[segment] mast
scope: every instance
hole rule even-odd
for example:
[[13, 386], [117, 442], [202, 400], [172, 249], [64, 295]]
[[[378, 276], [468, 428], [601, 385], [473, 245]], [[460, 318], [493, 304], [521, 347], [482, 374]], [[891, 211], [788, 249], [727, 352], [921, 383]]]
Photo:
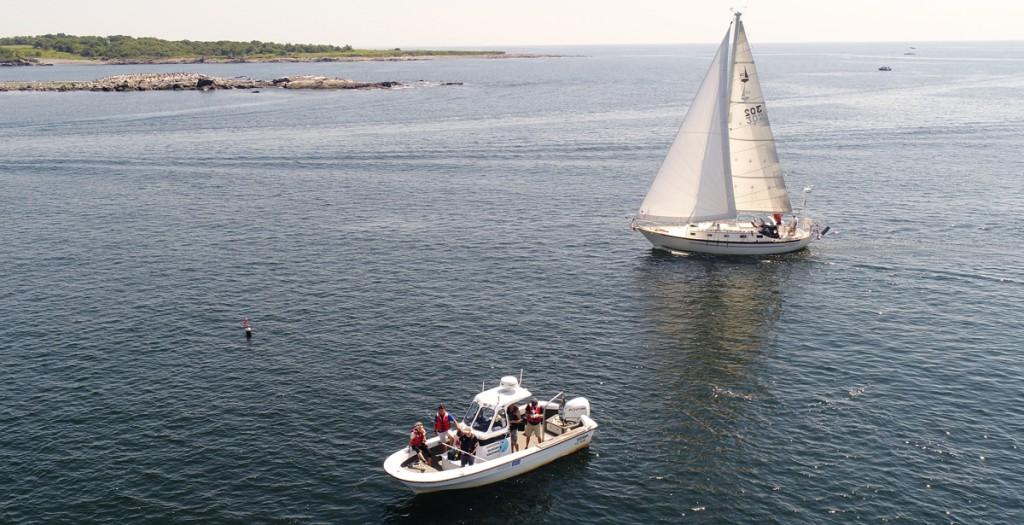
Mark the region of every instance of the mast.
[[[728, 69], [730, 77], [727, 87], [726, 97], [731, 105], [732, 98], [733, 82], [732, 80], [734, 75], [736, 59], [736, 50], [737, 32], [740, 25], [740, 19], [742, 14], [739, 10], [734, 10], [734, 18], [730, 25], [730, 31], [732, 36], [729, 48], [728, 61]], [[729, 113], [731, 117], [731, 106]]]
[[[727, 135], [731, 134], [731, 108], [733, 81], [736, 57], [736, 47], [737, 33], [740, 23], [742, 12], [733, 8], [734, 18], [730, 23], [730, 27], [726, 34], [731, 35], [731, 39], [727, 56], [727, 66], [728, 78], [726, 85], [725, 97], [727, 108], [725, 114]], [[733, 214], [734, 218], [737, 214], [735, 194], [736, 189], [733, 179], [732, 167], [731, 138], [725, 141], [725, 148], [726, 164], [728, 167], [727, 184], [731, 188], [730, 197], [732, 201]]]

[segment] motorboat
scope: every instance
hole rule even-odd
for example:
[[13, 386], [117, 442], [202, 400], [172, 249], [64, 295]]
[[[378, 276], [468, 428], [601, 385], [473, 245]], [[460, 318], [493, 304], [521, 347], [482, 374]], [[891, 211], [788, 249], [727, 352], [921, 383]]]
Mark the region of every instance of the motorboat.
[[[457, 452], [455, 446], [441, 443], [440, 435], [429, 439], [426, 444], [430, 451], [429, 464], [422, 462], [415, 450], [407, 446], [391, 454], [382, 465], [386, 473], [416, 493], [425, 493], [478, 487], [511, 478], [538, 468], [589, 446], [599, 425], [590, 417], [590, 403], [586, 398], [578, 397], [566, 401], [563, 391], [546, 401], [538, 401], [537, 405], [543, 408], [542, 441], [533, 439], [527, 449], [524, 432], [517, 432], [518, 451], [512, 452], [510, 427], [506, 409], [515, 404], [523, 415], [528, 401], [534, 398], [532, 393], [521, 385], [521, 380], [513, 375], [500, 378], [498, 386], [483, 390], [476, 395], [459, 424], [463, 429], [470, 430], [479, 441], [474, 464], [464, 466], [447, 452]], [[449, 444], [457, 437], [457, 428], [448, 431]]]

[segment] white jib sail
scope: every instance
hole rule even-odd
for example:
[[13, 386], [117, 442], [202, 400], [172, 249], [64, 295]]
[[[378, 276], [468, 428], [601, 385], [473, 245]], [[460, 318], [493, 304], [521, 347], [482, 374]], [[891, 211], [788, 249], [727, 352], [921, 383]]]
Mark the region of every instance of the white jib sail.
[[743, 25], [737, 15], [731, 81], [729, 120], [729, 147], [731, 154], [732, 183], [736, 209], [742, 212], [790, 212], [792, 208], [786, 188], [756, 68]]
[[713, 60], [711, 65], [690, 106], [679, 131], [657, 175], [640, 207], [638, 219], [657, 222], [693, 222], [736, 217], [730, 173], [727, 117], [728, 113], [728, 65], [729, 35], [728, 31]]

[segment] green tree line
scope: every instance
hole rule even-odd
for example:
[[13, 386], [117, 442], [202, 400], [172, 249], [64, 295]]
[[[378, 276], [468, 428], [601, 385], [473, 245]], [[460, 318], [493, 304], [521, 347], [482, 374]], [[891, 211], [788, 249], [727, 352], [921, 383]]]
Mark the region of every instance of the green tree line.
[[[352, 51], [352, 46], [344, 46], [263, 42], [254, 40], [249, 42], [229, 41], [193, 41], [187, 40], [171, 41], [149, 37], [138, 38], [122, 35], [106, 36], [77, 36], [59, 33], [34, 36], [0, 37], [0, 46], [30, 46], [35, 49], [58, 51], [95, 59], [116, 59], [200, 56], [238, 58], [256, 55], [284, 56], [295, 53], [333, 53]], [[17, 52], [0, 48], [0, 56]]]

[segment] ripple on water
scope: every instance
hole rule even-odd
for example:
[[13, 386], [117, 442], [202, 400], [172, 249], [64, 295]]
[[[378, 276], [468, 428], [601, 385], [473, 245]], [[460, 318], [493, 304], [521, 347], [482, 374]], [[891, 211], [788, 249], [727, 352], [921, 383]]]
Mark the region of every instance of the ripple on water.
[[[683, 76], [665, 74], [699, 49], [591, 49], [583, 59], [310, 65], [361, 79], [466, 79], [461, 89], [420, 86], [398, 92], [65, 94], [0, 97], [0, 154], [5, 159], [4, 242], [0, 244], [0, 399], [1, 521], [409, 522], [506, 522], [515, 515], [570, 522], [1022, 522], [1019, 379], [1022, 247], [1003, 238], [1024, 187], [1006, 173], [1023, 145], [996, 86], [1022, 82], [1017, 62], [942, 59], [910, 64], [901, 77], [874, 75], [879, 48], [855, 52], [780, 48], [764, 57], [780, 151], [792, 188], [815, 185], [810, 208], [834, 225], [833, 233], [804, 253], [754, 260], [671, 256], [651, 251], [626, 222], [656, 170], [704, 66], [689, 60]], [[452, 495], [413, 496], [382, 475], [381, 460], [405, 441], [408, 427], [442, 401], [460, 412], [481, 382], [524, 369], [525, 384], [543, 398], [559, 391], [590, 397], [601, 428], [591, 449], [509, 482]], [[250, 344], [241, 337], [240, 318], [252, 318], [256, 336]], [[839, 106], [806, 94], [842, 89]], [[970, 45], [968, 56], [1021, 51]], [[250, 66], [290, 75], [294, 64]], [[210, 72], [238, 74], [239, 65], [208, 65]]]

